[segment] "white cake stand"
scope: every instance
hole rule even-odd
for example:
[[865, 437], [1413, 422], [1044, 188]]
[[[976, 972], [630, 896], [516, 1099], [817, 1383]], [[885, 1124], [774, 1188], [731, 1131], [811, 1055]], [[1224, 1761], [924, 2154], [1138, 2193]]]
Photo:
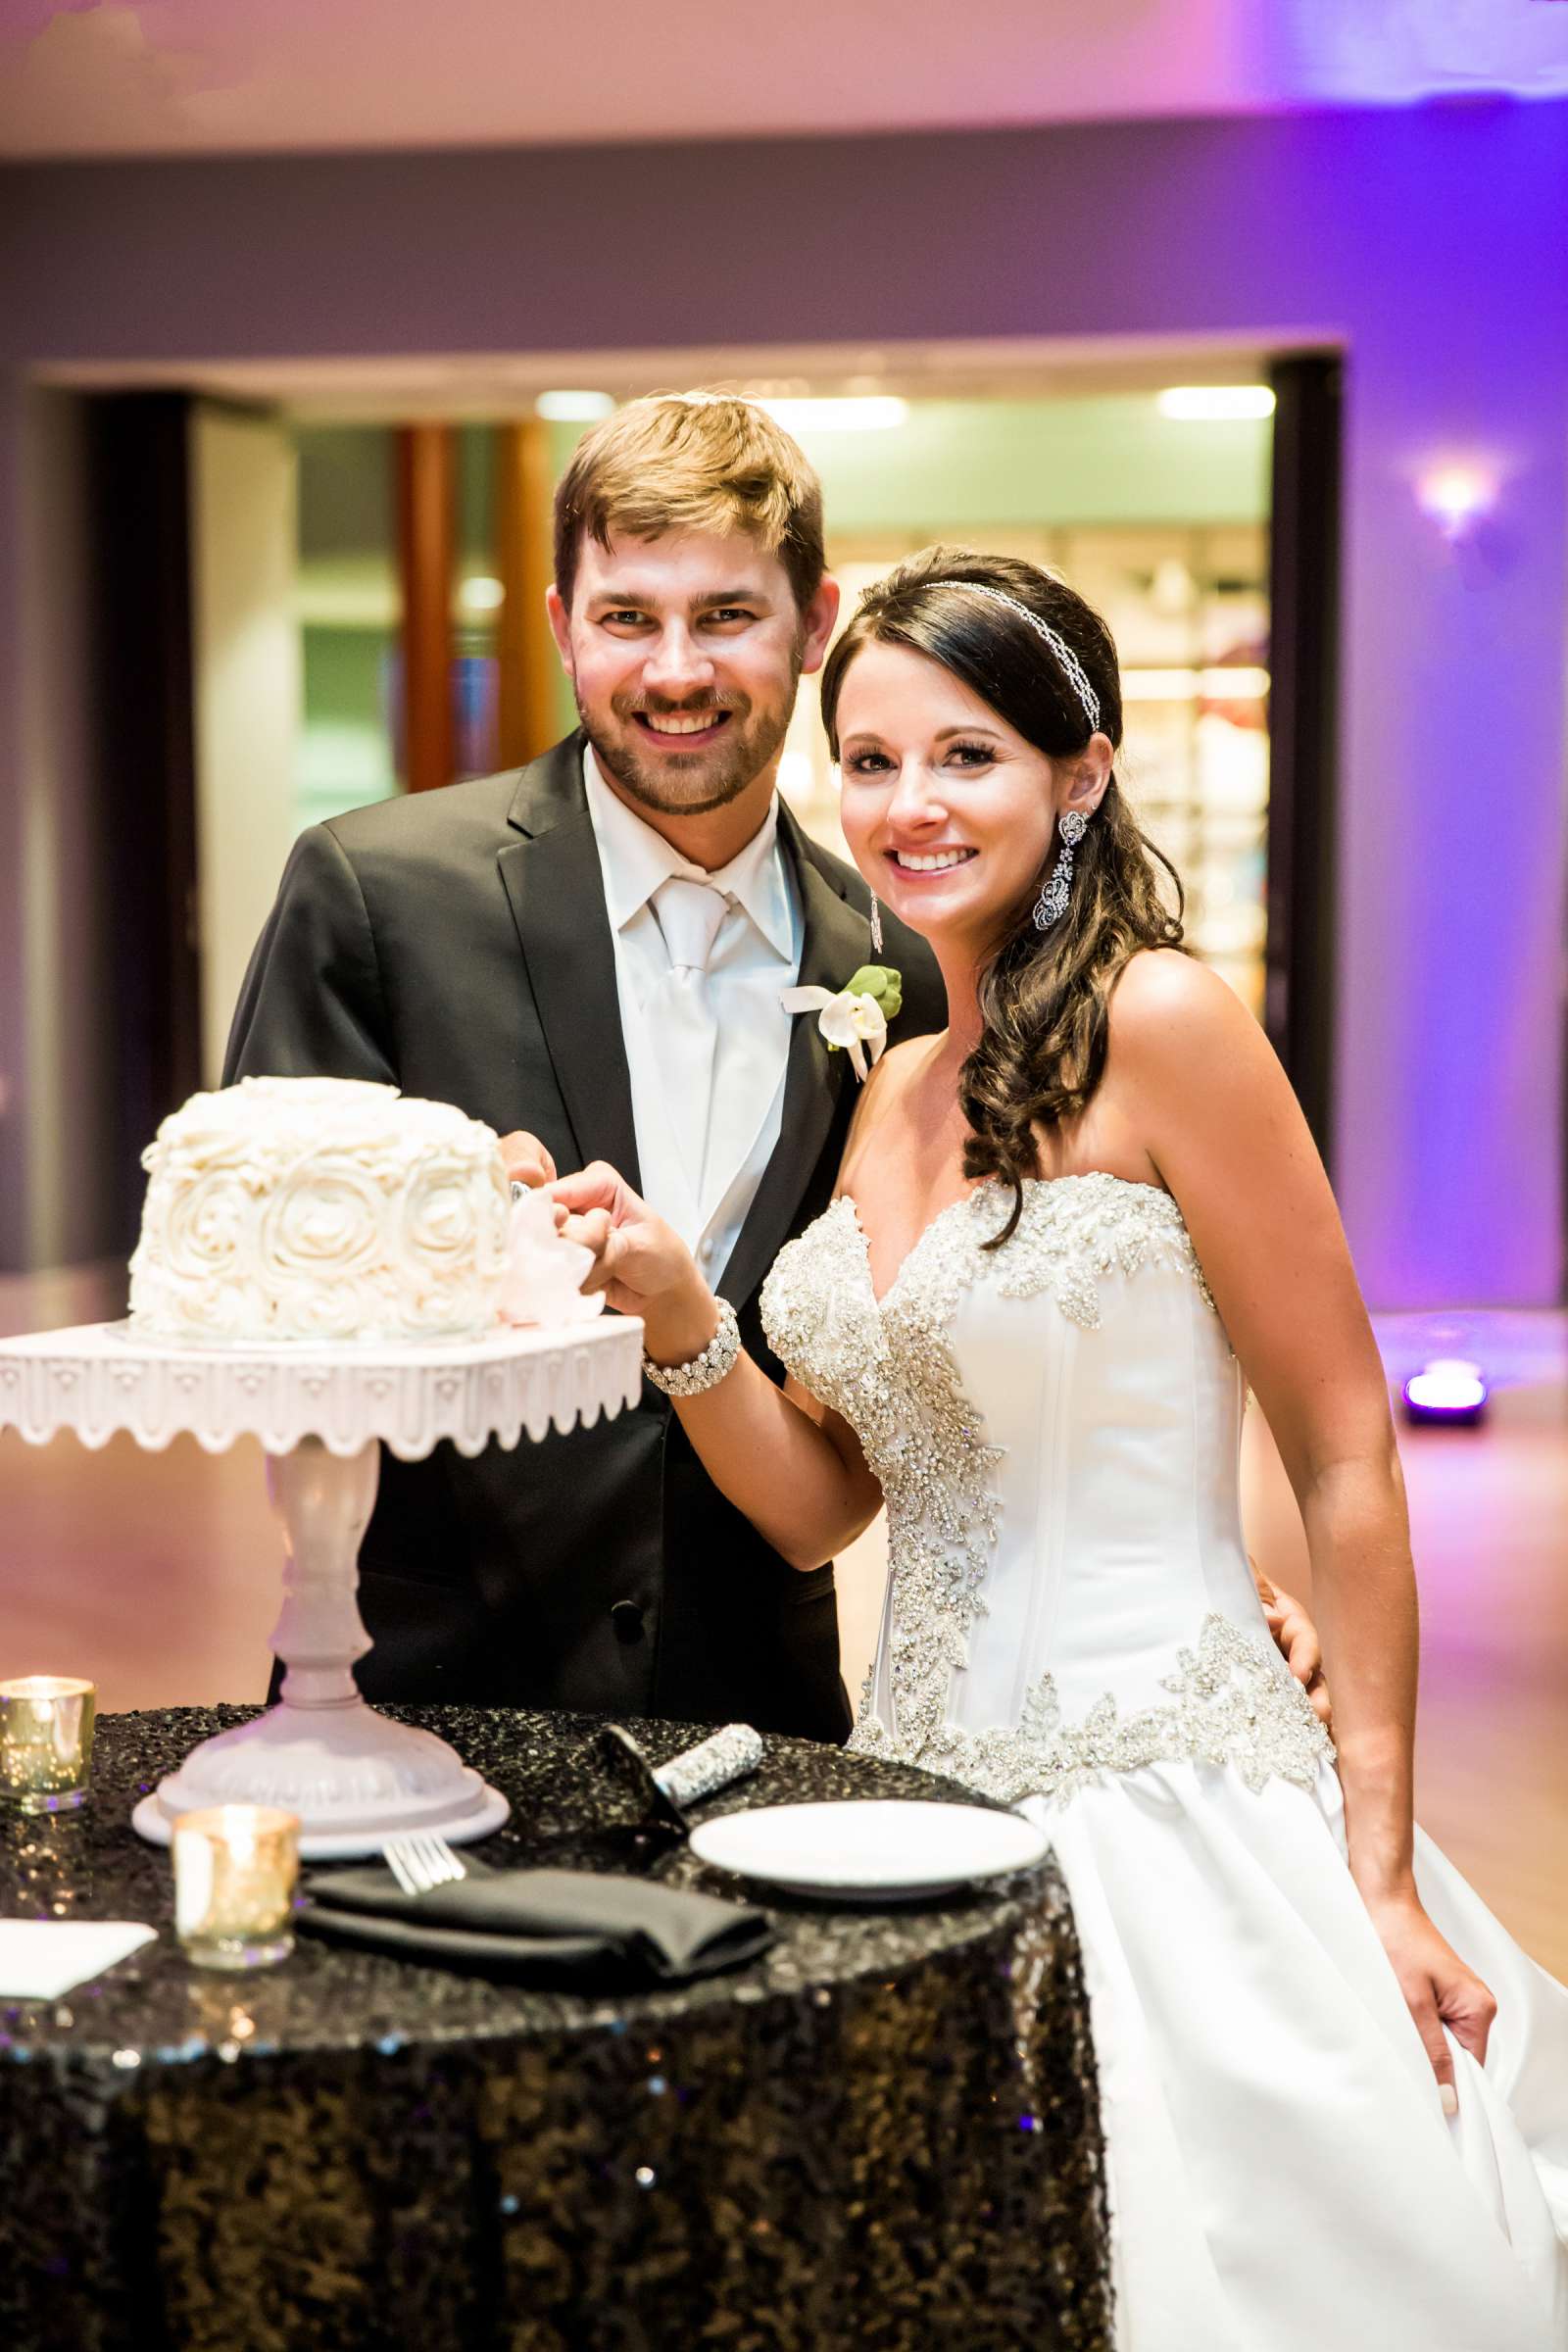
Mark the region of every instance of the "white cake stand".
[[259, 1437], [268, 1456], [269, 1489], [284, 1533], [283, 1605], [271, 1642], [286, 1669], [279, 1704], [253, 1721], [202, 1743], [134, 1809], [133, 1825], [146, 1839], [167, 1844], [178, 1813], [232, 1801], [282, 1806], [302, 1819], [301, 1852], [313, 1860], [369, 1854], [397, 1832], [429, 1831], [459, 1844], [486, 1837], [506, 1819], [509, 1804], [436, 1736], [383, 1718], [361, 1697], [352, 1669], [371, 1646], [357, 1605], [358, 1550], [376, 1494], [381, 1441], [403, 1459], [421, 1459], [444, 1438], [470, 1457], [492, 1442], [508, 1447], [617, 1412], [639, 1398], [642, 1326], [636, 1319], [612, 1316], [551, 1331], [515, 1329], [465, 1344], [368, 1348], [259, 1345], [202, 1347], [151, 1344], [125, 1323], [89, 1326], [0, 1343], [0, 1422], [36, 1444], [67, 1430], [93, 1448], [122, 1430], [153, 1450], [184, 1432], [215, 1453], [244, 1436]]

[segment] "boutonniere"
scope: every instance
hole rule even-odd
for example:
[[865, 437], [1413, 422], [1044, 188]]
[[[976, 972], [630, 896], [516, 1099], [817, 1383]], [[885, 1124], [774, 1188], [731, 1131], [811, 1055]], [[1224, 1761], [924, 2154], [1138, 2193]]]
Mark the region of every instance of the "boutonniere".
[[816, 1011], [819, 1030], [831, 1051], [847, 1050], [858, 1079], [863, 1082], [886, 1049], [888, 1025], [902, 1007], [902, 977], [897, 969], [880, 965], [862, 965], [838, 993], [819, 986], [797, 987], [782, 992], [780, 1003], [789, 1014]]

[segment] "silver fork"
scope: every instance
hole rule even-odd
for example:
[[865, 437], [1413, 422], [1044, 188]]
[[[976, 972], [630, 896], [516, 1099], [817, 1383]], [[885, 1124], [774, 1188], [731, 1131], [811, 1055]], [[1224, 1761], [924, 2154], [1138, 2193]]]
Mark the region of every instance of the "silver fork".
[[442, 1837], [426, 1834], [410, 1834], [389, 1838], [383, 1844], [382, 1854], [402, 1889], [411, 1896], [428, 1892], [440, 1885], [461, 1881], [468, 1875], [465, 1861]]

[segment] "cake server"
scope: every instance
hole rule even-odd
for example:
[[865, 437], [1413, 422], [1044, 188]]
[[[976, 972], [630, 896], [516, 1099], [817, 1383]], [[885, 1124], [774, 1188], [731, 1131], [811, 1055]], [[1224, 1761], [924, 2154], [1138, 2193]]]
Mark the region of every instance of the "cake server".
[[709, 1795], [757, 1770], [764, 1751], [761, 1736], [748, 1724], [731, 1724], [661, 1766], [655, 1767], [634, 1736], [618, 1723], [605, 1726], [602, 1742], [604, 1756], [625, 1775], [641, 1798], [648, 1818], [685, 1835], [689, 1829], [688, 1810]]

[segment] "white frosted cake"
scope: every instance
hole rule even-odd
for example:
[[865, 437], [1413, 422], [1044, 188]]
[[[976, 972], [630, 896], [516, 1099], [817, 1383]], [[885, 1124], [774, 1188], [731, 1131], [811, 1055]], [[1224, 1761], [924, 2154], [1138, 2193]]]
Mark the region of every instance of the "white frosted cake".
[[149, 1179], [138, 1245], [130, 1262], [131, 1322], [147, 1336], [185, 1342], [419, 1342], [479, 1337], [496, 1326], [507, 1258], [509, 1189], [495, 1132], [449, 1104], [403, 1097], [395, 1087], [322, 1078], [261, 1078], [194, 1097], [164, 1121], [142, 1160]]

